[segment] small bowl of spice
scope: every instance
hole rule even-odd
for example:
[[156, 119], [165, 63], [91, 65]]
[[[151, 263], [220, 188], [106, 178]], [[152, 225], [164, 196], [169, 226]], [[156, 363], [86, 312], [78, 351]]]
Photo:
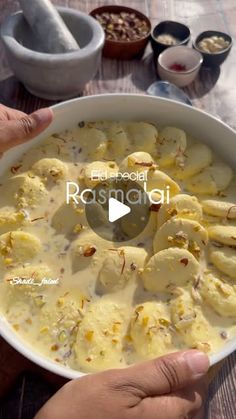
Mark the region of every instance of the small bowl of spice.
[[211, 31], [206, 31], [201, 33], [197, 38], [193, 44], [193, 47], [203, 55], [204, 60], [203, 65], [210, 67], [215, 66], [219, 66], [225, 61], [229, 54], [232, 47], [232, 38], [227, 34], [222, 32], [209, 30]]
[[175, 46], [177, 47], [170, 48], [164, 51], [159, 55], [158, 60], [158, 72], [161, 79], [167, 81], [174, 84], [179, 87], [184, 87], [190, 84], [194, 81], [198, 74], [200, 70], [203, 60], [202, 55], [197, 51], [191, 48], [184, 46]]
[[153, 28], [151, 35], [151, 43], [154, 54], [155, 60], [158, 56], [158, 55], [168, 48], [173, 46], [182, 45], [187, 45], [190, 40], [191, 35], [190, 30], [187, 26], [179, 22], [169, 21], [163, 21]]
[[141, 56], [144, 52], [149, 40], [151, 29], [151, 22], [144, 14], [134, 9], [122, 6], [105, 6], [94, 9], [90, 14], [101, 24], [105, 32], [106, 39], [103, 51], [103, 55], [108, 58], [126, 60], [135, 58]]

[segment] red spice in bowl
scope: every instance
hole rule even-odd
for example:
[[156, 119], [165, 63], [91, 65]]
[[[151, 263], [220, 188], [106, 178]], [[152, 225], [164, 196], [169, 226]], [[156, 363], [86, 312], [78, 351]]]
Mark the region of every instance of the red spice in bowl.
[[185, 65], [178, 63], [174, 63], [172, 64], [168, 67], [169, 69], [170, 70], [178, 72], [184, 72], [188, 71], [187, 67]]

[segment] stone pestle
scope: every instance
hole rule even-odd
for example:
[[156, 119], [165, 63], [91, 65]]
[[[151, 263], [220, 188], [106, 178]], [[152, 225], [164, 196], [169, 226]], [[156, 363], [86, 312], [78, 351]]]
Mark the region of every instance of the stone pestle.
[[56, 9], [52, 4], [50, 0], [19, 0], [22, 10], [27, 21], [40, 42], [44, 50], [44, 52], [52, 54], [71, 52], [78, 50], [79, 46]]

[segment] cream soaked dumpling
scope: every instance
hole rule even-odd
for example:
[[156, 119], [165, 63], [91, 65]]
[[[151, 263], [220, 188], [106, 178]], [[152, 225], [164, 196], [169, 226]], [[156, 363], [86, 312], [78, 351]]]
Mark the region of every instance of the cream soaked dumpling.
[[83, 230], [85, 225], [87, 224], [85, 210], [85, 205], [78, 196], [77, 199], [78, 205], [74, 201], [70, 201], [67, 205], [67, 203], [62, 204], [56, 211], [53, 215], [51, 223], [52, 227], [56, 230], [57, 234], [63, 234], [67, 235], [73, 233], [79, 233]]
[[170, 196], [174, 196], [180, 192], [180, 187], [172, 178], [162, 171], [155, 169], [150, 169], [147, 173], [147, 190], [148, 192], [157, 190], [157, 192], [161, 191], [162, 194], [163, 190], [166, 193], [168, 189], [169, 191]]
[[72, 258], [72, 268], [74, 273], [78, 271], [83, 270], [89, 267], [89, 269], [94, 269], [98, 272], [101, 268], [105, 253], [109, 248], [114, 247], [111, 242], [103, 239], [92, 231], [86, 229], [80, 233], [77, 240], [75, 240], [72, 244], [71, 254]]
[[[37, 152], [42, 158], [45, 156], [55, 158], [55, 156], [58, 156], [59, 158], [63, 158], [63, 160], [68, 160], [68, 162], [71, 158], [71, 152], [68, 146], [68, 143], [72, 141], [72, 137], [70, 133], [66, 131], [66, 132], [58, 134], [54, 134], [50, 137], [45, 140], [38, 146], [34, 149], [27, 151], [26, 156], [29, 162], [31, 162], [31, 166], [29, 167], [32, 167], [32, 158]], [[29, 159], [28, 156], [28, 152], [29, 154]]]
[[125, 130], [127, 133], [131, 144], [136, 151], [145, 151], [151, 154], [155, 152], [156, 142], [157, 142], [158, 134], [157, 128], [153, 125], [145, 122], [133, 122], [129, 123], [125, 123], [124, 126]]
[[201, 201], [202, 206], [205, 213], [214, 216], [222, 218], [232, 219], [236, 219], [236, 179], [234, 179], [226, 190], [222, 194], [218, 194], [213, 200], [212, 197], [207, 197]]
[[[147, 239], [151, 237], [155, 234], [157, 227], [157, 222], [155, 208], [155, 204], [150, 206], [149, 215], [149, 219], [146, 218], [147, 214], [144, 206], [140, 205], [136, 206], [135, 211], [135, 218], [131, 209], [131, 212], [121, 219], [121, 226], [122, 232], [124, 232], [128, 239], [131, 238], [131, 239], [135, 237], [138, 241], [139, 239], [142, 241]], [[151, 209], [154, 208], [154, 211]], [[142, 229], [143, 226], [143, 231]]]
[[212, 195], [216, 195], [220, 192], [225, 190], [229, 185], [233, 177], [233, 172], [231, 168], [225, 164], [220, 163], [218, 164], [213, 164], [212, 166], [208, 167], [198, 174], [194, 176], [187, 180], [185, 184], [188, 191], [192, 193]]
[[127, 156], [121, 163], [119, 167], [120, 171], [123, 173], [128, 173], [143, 172], [146, 174], [149, 169], [154, 167], [155, 169], [156, 165], [152, 157], [149, 153], [141, 151], [137, 152], [135, 152]]
[[136, 279], [139, 269], [144, 267], [145, 262], [147, 257], [147, 253], [145, 249], [129, 246], [128, 246], [110, 250], [106, 253], [106, 257], [103, 262], [102, 267], [99, 273], [98, 279], [103, 288], [108, 292], [112, 292], [117, 291], [124, 288], [132, 279]]
[[177, 247], [184, 248], [188, 250], [198, 259], [201, 255], [201, 251], [205, 248], [208, 242], [208, 234], [205, 228], [200, 224], [197, 221], [179, 218], [173, 218], [164, 224], [160, 228], [156, 233], [153, 243], [154, 253], [156, 253], [164, 249], [172, 247]]
[[185, 150], [185, 152], [176, 159], [176, 166], [177, 166], [174, 170], [174, 174], [178, 179], [183, 180], [187, 179], [197, 174], [210, 165], [212, 161], [212, 152], [210, 148], [203, 144], [199, 143], [194, 144]]
[[214, 241], [221, 243], [221, 244], [236, 247], [236, 226], [226, 225], [215, 225], [208, 228], [208, 230], [209, 238]]
[[35, 236], [30, 233], [25, 232], [21, 231], [11, 231], [13, 232], [6, 233], [0, 236], [0, 254], [4, 263], [7, 264], [18, 262], [24, 262], [33, 259], [40, 251], [42, 247], [40, 240]]
[[61, 180], [65, 179], [68, 173], [68, 169], [67, 165], [60, 160], [55, 158], [44, 158], [35, 163], [32, 167], [32, 171], [37, 175], [47, 182], [48, 181], [59, 182], [57, 181]]
[[6, 207], [0, 210], [0, 234], [6, 233], [6, 232], [18, 229], [23, 224], [27, 223], [27, 216], [24, 212], [23, 210], [16, 211], [12, 209], [14, 208], [8, 207]]
[[78, 129], [77, 134], [78, 142], [82, 149], [82, 151], [92, 159], [99, 159], [103, 158], [107, 150], [107, 138], [105, 134], [102, 130], [95, 128], [87, 126]]
[[210, 260], [215, 266], [217, 268], [222, 272], [230, 277], [234, 279], [236, 279], [236, 247], [224, 247], [218, 248], [214, 246], [212, 246], [209, 253]]
[[129, 311], [126, 305], [116, 303], [110, 300], [101, 299], [91, 304], [90, 304], [80, 324], [78, 331], [76, 343], [74, 347], [78, 366], [86, 371], [100, 371], [112, 368], [120, 368], [125, 366], [125, 362], [123, 348], [123, 340], [126, 334], [127, 330]]
[[157, 222], [159, 228], [167, 221], [173, 217], [185, 218], [195, 220], [199, 222], [202, 220], [202, 208], [196, 197], [185, 194], [178, 194], [170, 199], [170, 202], [163, 204], [158, 212], [157, 217]]
[[169, 176], [165, 173], [157, 169], [153, 159], [151, 155], [145, 152], [140, 151], [129, 155], [121, 162], [120, 167], [120, 171], [123, 173], [128, 173], [143, 172], [143, 178], [137, 179], [137, 183], [139, 183], [141, 187], [145, 188], [147, 192], [153, 191], [155, 194], [155, 190], [158, 190], [157, 193], [161, 192], [167, 194], [167, 193], [171, 196], [175, 195], [180, 192], [180, 186]]
[[86, 165], [84, 171], [84, 181], [87, 187], [89, 188], [93, 188], [103, 181], [109, 179], [114, 179], [118, 173], [118, 168], [117, 164], [113, 161], [104, 162], [100, 161], [95, 161], [91, 163]]
[[136, 307], [131, 319], [130, 334], [135, 350], [140, 357], [144, 359], [152, 359], [174, 350], [173, 337], [173, 330], [171, 326], [170, 314], [167, 306], [163, 302], [149, 301], [151, 302], [146, 302]]
[[200, 273], [200, 265], [194, 256], [187, 250], [175, 247], [173, 248], [166, 249], [157, 253], [152, 257], [144, 268], [141, 276], [146, 289], [153, 292], [170, 292], [175, 288], [181, 286], [186, 286], [194, 282]]
[[[192, 298], [187, 290], [182, 290], [181, 294], [175, 298], [171, 300], [171, 315], [172, 321], [177, 331], [182, 338], [186, 345], [191, 348], [195, 348], [203, 351], [208, 352], [212, 349], [211, 344], [216, 343], [217, 336], [213, 328], [202, 312], [202, 307], [195, 304], [194, 303]], [[220, 337], [218, 339], [220, 342]]]
[[108, 145], [108, 149], [111, 154], [115, 158], [123, 156], [127, 151], [129, 148], [129, 141], [126, 133], [123, 127], [120, 123], [116, 122], [110, 124], [107, 130]]
[[158, 164], [162, 167], [167, 167], [172, 166], [175, 162], [179, 155], [181, 155], [185, 152], [187, 145], [186, 133], [182, 130], [174, 127], [165, 127], [160, 133], [157, 142], [157, 151], [156, 155]]
[[217, 196], [217, 199], [209, 199], [201, 201], [204, 212], [205, 213], [215, 217], [225, 218], [235, 220], [236, 218], [236, 203], [226, 202], [219, 200]]
[[25, 208], [29, 207], [34, 208], [38, 205], [43, 202], [48, 195], [48, 192], [44, 184], [41, 179], [37, 176], [29, 172], [24, 174], [15, 176], [9, 179], [9, 181], [6, 185], [6, 197], [9, 196], [9, 201], [15, 202], [19, 208]]
[[[85, 311], [89, 303], [88, 298], [84, 295], [82, 295], [78, 289], [70, 288], [70, 292], [65, 293], [54, 300], [45, 298], [39, 313], [39, 328], [37, 336], [37, 340], [43, 341], [51, 349], [51, 353], [56, 351], [58, 357], [64, 357], [66, 353], [70, 359], [72, 352], [72, 348], [75, 343], [77, 336], [77, 332]], [[40, 295], [33, 298], [37, 306]]]
[[236, 317], [236, 285], [231, 285], [218, 278], [214, 274], [209, 274], [205, 276], [203, 281], [201, 281], [200, 292], [206, 303], [210, 305], [220, 316], [225, 317]]

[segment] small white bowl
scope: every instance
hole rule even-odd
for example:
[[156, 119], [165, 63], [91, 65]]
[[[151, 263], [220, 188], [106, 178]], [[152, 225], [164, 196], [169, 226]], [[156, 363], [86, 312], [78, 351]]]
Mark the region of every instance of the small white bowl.
[[[201, 53], [191, 48], [184, 46], [175, 46], [167, 49], [159, 55], [158, 60], [158, 72], [161, 79], [172, 83], [179, 87], [183, 87], [189, 85], [194, 81], [198, 74], [200, 69], [203, 62], [203, 58]], [[186, 71], [181, 71], [171, 70], [169, 67], [174, 64], [180, 64], [186, 67]]]

